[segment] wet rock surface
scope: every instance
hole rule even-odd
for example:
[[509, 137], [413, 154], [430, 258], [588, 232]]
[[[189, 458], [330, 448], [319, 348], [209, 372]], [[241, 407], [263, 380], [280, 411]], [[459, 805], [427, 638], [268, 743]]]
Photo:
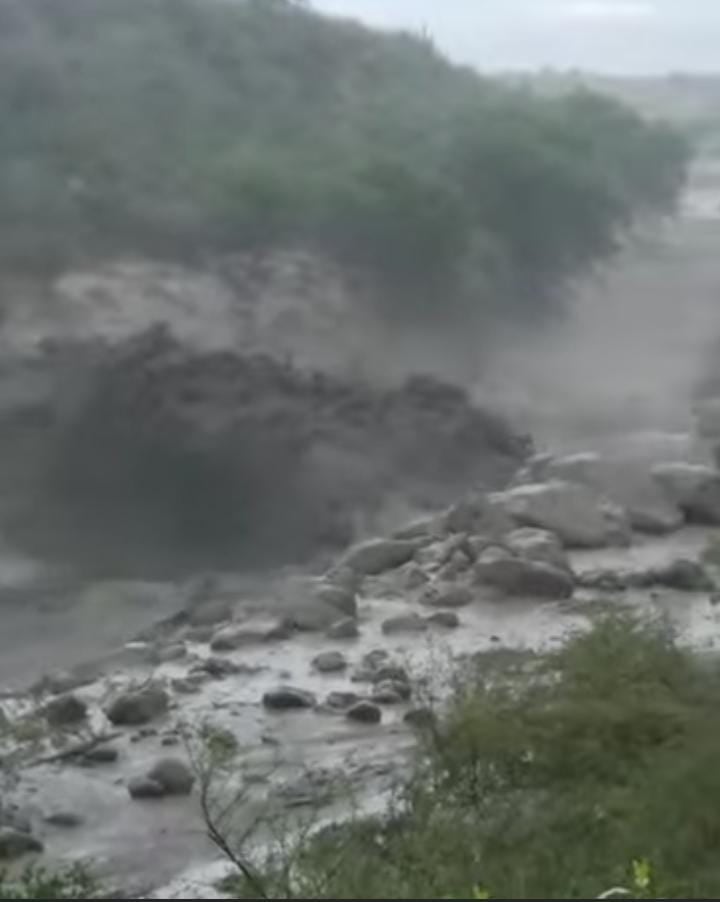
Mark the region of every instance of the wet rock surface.
[[163, 688], [158, 686], [149, 686], [144, 688], [124, 693], [117, 697], [109, 706], [106, 711], [107, 716], [112, 724], [124, 726], [132, 726], [145, 724], [167, 712], [169, 697]]

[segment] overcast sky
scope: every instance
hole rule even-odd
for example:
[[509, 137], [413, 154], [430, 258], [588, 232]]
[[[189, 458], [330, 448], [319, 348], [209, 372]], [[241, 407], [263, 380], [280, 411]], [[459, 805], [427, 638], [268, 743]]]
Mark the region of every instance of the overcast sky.
[[611, 72], [634, 73], [689, 70], [720, 71], [720, 0], [313, 0], [312, 5], [319, 9], [364, 20], [380, 26], [426, 28], [444, 50], [456, 59], [484, 68], [535, 68], [544, 65], [563, 68], [573, 67]]

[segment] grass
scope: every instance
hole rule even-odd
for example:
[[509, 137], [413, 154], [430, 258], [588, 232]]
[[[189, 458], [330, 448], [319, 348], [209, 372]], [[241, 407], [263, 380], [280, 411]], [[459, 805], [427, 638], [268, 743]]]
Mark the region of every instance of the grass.
[[[720, 672], [717, 663], [681, 649], [667, 627], [621, 616], [602, 619], [589, 633], [573, 639], [565, 648], [536, 662], [533, 680], [488, 679], [487, 663], [460, 686], [441, 725], [428, 733], [414, 773], [384, 817], [361, 820], [318, 832], [266, 866], [264, 880], [268, 897], [367, 898], [469, 898], [487, 891], [490, 898], [595, 898], [612, 886], [629, 886], [632, 898], [720, 898], [720, 725], [717, 714], [720, 697]], [[242, 897], [243, 885], [233, 880], [232, 891]]]

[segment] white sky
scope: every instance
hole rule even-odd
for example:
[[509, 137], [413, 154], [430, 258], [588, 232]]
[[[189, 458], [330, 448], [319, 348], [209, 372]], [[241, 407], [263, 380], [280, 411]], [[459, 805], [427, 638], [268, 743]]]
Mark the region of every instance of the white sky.
[[317, 9], [361, 19], [369, 23], [386, 27], [427, 28], [444, 51], [456, 59], [488, 69], [553, 67], [562, 68], [574, 67], [609, 72], [634, 73], [699, 70], [720, 72], [720, 0], [311, 0], [311, 5]]

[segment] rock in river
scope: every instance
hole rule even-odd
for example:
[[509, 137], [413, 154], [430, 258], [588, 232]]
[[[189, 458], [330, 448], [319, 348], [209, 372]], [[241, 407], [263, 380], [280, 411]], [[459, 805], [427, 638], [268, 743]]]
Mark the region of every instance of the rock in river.
[[516, 556], [530, 560], [548, 564], [563, 569], [569, 569], [569, 562], [565, 550], [556, 534], [547, 530], [529, 527], [525, 527], [513, 531], [505, 539], [504, 543]]
[[359, 634], [359, 630], [355, 618], [348, 617], [337, 621], [329, 627], [326, 634], [328, 638], [338, 640], [348, 640], [358, 638]]
[[165, 795], [186, 795], [191, 792], [194, 781], [194, 776], [187, 764], [178, 758], [168, 757], [157, 761], [146, 775], [148, 779], [160, 785]]
[[574, 579], [568, 571], [551, 565], [514, 556], [503, 548], [492, 547], [485, 550], [479, 557], [475, 570], [478, 581], [495, 588], [507, 595], [557, 599], [569, 598], [574, 592]]
[[382, 713], [380, 709], [377, 705], [367, 701], [361, 701], [354, 705], [347, 711], [346, 716], [349, 720], [367, 724], [379, 724], [382, 719]]
[[460, 625], [460, 621], [458, 615], [453, 611], [438, 611], [428, 617], [426, 622], [431, 626], [434, 626], [446, 629], [457, 629]]
[[624, 511], [587, 486], [559, 480], [521, 485], [507, 491], [492, 496], [519, 525], [541, 528], [556, 533], [567, 547], [578, 548], [592, 548], [628, 544], [630, 540], [630, 527]]
[[263, 697], [263, 705], [267, 708], [273, 710], [282, 710], [305, 709], [315, 707], [317, 700], [313, 693], [293, 687], [287, 686], [282, 686], [265, 693]]
[[558, 479], [587, 485], [610, 500], [624, 508], [634, 529], [653, 534], [661, 534], [671, 532], [682, 526], [683, 518], [676, 505], [670, 501], [652, 476], [650, 467], [643, 461], [628, 459], [610, 459], [595, 453], [578, 453], [556, 458], [550, 457], [534, 472], [542, 479]]
[[169, 704], [169, 697], [167, 693], [162, 687], [152, 685], [138, 690], [125, 692], [116, 698], [106, 710], [107, 717], [114, 725], [123, 726], [132, 726], [145, 724], [165, 713]]
[[430, 584], [421, 594], [420, 602], [425, 605], [438, 608], [458, 608], [468, 606], [473, 601], [473, 591], [467, 586], [444, 582]]
[[720, 474], [709, 466], [678, 462], [658, 465], [653, 468], [652, 475], [666, 493], [669, 499], [681, 509], [689, 521], [704, 524], [720, 524]]
[[345, 656], [341, 653], [337, 651], [330, 651], [319, 654], [312, 661], [313, 668], [321, 673], [329, 673], [338, 672], [346, 669], [348, 665]]
[[154, 799], [161, 798], [165, 795], [165, 791], [162, 785], [156, 781], [144, 776], [140, 776], [131, 779], [127, 786], [129, 795], [134, 799]]
[[346, 554], [340, 563], [340, 567], [347, 567], [365, 575], [376, 575], [401, 566], [411, 560], [418, 548], [418, 542], [410, 540], [372, 539], [354, 546]]

